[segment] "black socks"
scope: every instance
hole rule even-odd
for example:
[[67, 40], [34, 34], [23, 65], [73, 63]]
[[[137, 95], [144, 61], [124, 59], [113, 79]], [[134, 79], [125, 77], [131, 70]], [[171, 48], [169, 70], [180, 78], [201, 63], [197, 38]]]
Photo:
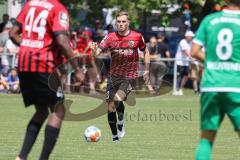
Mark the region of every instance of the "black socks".
[[33, 121], [30, 121], [27, 127], [25, 137], [22, 148], [20, 152], [19, 157], [23, 159], [27, 159], [27, 157], [31, 149], [35, 142], [39, 132], [41, 128], [41, 124]]
[[57, 140], [60, 130], [59, 128], [56, 128], [49, 125], [47, 125], [45, 129], [45, 137], [43, 146], [41, 156], [40, 154], [40, 159], [38, 160], [48, 160], [49, 156], [51, 153], [57, 141]]
[[112, 135], [117, 135], [117, 126], [116, 125], [117, 121], [116, 112], [109, 112], [108, 115], [108, 122], [112, 132]]

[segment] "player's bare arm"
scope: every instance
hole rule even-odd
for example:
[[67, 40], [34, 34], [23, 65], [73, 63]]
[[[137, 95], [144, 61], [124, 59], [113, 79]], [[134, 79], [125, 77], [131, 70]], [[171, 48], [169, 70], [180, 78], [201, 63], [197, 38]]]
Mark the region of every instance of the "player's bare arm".
[[60, 34], [56, 36], [56, 41], [59, 47], [61, 54], [63, 54], [67, 59], [72, 58], [73, 54], [72, 56], [72, 50], [69, 44], [70, 44], [70, 41], [67, 35], [63, 34]]
[[191, 55], [192, 57], [197, 59], [203, 62], [205, 59], [205, 55], [202, 50], [202, 46], [198, 44], [194, 43], [193, 44], [191, 50]]
[[148, 49], [146, 47], [144, 51], [144, 56], [145, 68], [144, 72], [143, 77], [145, 81], [148, 81], [149, 77], [149, 73], [150, 59], [150, 54]]
[[19, 26], [15, 25], [11, 28], [11, 29], [9, 33], [9, 36], [12, 41], [17, 45], [20, 46], [21, 42], [21, 38], [20, 33], [21, 35], [21, 30]]
[[[74, 53], [73, 53], [71, 48], [69, 44], [70, 44], [70, 41], [67, 35], [65, 34], [60, 34], [56, 36], [56, 41], [58, 45], [61, 55], [62, 54], [68, 59], [70, 59], [74, 57]], [[72, 59], [71, 62], [71, 64], [73, 68], [76, 72], [76, 77], [81, 81], [85, 80], [84, 79], [84, 75], [78, 65], [78, 63], [77, 59]]]

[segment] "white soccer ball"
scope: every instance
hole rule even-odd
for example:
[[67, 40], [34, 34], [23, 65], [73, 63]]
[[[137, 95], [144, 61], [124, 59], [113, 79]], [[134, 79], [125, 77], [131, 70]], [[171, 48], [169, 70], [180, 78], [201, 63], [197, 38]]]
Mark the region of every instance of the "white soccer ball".
[[101, 134], [101, 133], [100, 129], [94, 126], [91, 126], [87, 128], [84, 133], [84, 136], [87, 142], [98, 142], [100, 140]]

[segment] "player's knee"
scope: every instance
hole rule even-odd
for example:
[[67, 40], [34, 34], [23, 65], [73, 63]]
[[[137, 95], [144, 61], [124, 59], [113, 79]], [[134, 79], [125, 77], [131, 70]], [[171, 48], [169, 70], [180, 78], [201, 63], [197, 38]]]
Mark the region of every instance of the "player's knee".
[[124, 91], [120, 90], [118, 90], [114, 97], [114, 101], [124, 101], [126, 97], [126, 93]]
[[116, 106], [116, 109], [121, 101], [114, 101], [114, 105]]
[[64, 119], [65, 113], [66, 112], [63, 102], [60, 102], [55, 105], [53, 106], [50, 106], [51, 112], [56, 114], [56, 116], [60, 119]]
[[112, 112], [116, 112], [116, 106], [114, 101], [110, 102], [108, 104], [108, 113]]
[[216, 135], [217, 131], [204, 130], [203, 132], [202, 130], [201, 137], [202, 139], [206, 139], [210, 141], [210, 142], [214, 142]]

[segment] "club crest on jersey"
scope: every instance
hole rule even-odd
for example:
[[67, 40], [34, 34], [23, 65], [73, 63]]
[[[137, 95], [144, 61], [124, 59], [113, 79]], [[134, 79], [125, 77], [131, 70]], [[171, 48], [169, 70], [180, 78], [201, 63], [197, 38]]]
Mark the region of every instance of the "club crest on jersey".
[[134, 45], [134, 41], [130, 41], [132, 40], [128, 41], [129, 48], [130, 46], [132, 48]]
[[60, 12], [59, 15], [59, 19], [60, 25], [64, 27], [64, 28], [68, 28], [69, 23], [68, 16], [66, 13], [62, 12]]

